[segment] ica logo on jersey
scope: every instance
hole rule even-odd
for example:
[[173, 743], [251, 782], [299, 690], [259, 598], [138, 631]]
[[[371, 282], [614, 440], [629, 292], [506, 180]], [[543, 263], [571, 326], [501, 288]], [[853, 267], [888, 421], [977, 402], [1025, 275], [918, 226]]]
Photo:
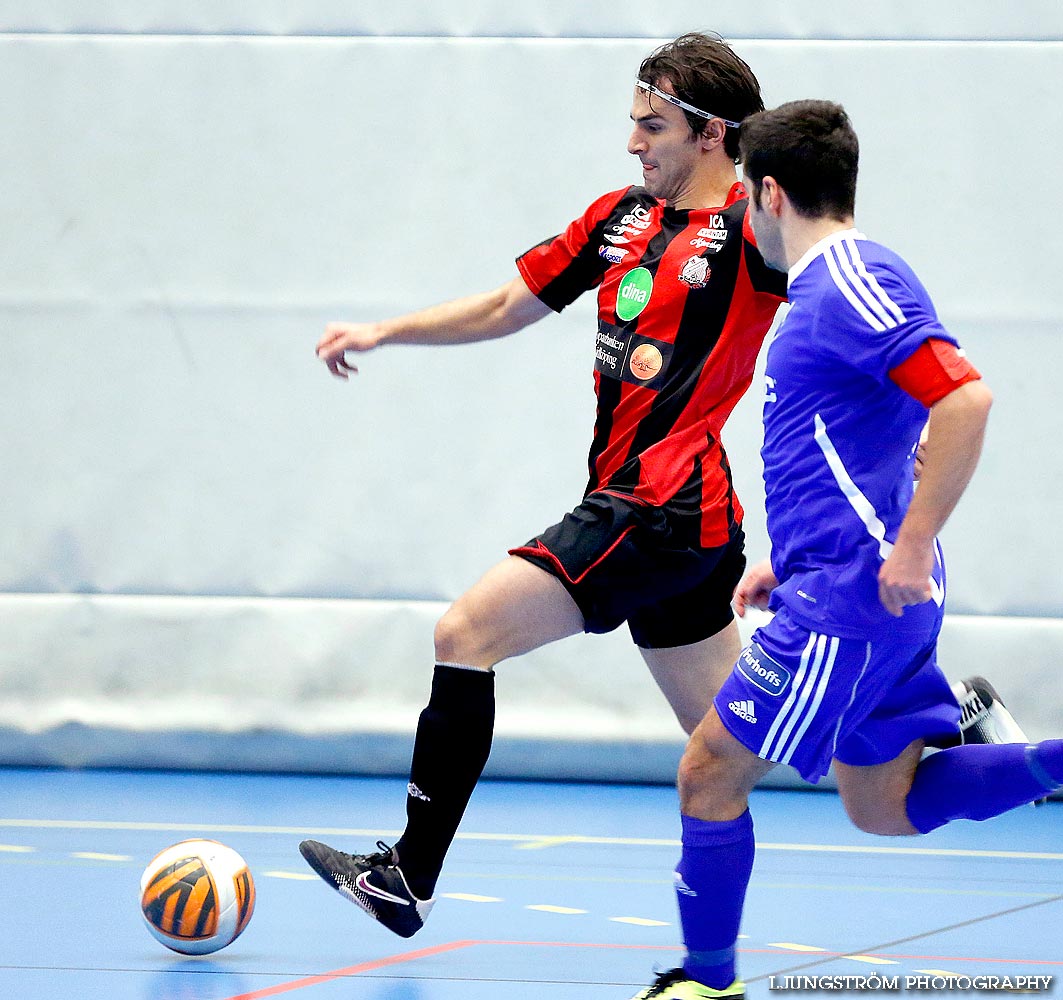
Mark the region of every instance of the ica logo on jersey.
[[623, 216], [618, 224], [611, 227], [611, 231], [603, 234], [605, 240], [613, 244], [627, 244], [631, 239], [640, 235], [648, 229], [652, 222], [652, 216], [649, 210], [642, 206], [635, 206], [630, 213]]
[[726, 222], [723, 216], [719, 214], [713, 214], [710, 218], [708, 227], [700, 229], [698, 233], [698, 237], [715, 240], [726, 240], [728, 236], [726, 226]]

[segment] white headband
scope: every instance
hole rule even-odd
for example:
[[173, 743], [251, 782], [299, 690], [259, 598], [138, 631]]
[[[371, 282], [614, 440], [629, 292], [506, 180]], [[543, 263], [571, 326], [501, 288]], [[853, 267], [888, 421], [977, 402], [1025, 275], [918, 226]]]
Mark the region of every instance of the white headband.
[[669, 94], [642, 80], [636, 80], [636, 85], [639, 89], [657, 96], [683, 110], [710, 120], [716, 118], [720, 119], [727, 127], [739, 128], [741, 123], [729, 120], [702, 110], [683, 101], [674, 95]]

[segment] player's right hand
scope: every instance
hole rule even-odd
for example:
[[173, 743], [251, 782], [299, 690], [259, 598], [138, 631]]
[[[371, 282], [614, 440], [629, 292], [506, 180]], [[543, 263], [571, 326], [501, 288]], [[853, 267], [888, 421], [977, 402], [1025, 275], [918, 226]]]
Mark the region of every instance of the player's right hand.
[[760, 610], [767, 610], [771, 593], [778, 585], [778, 580], [773, 571], [769, 560], [765, 560], [749, 568], [739, 583], [733, 595], [732, 604], [739, 617], [745, 617], [746, 609], [750, 607]]
[[879, 597], [886, 610], [895, 617], [901, 617], [906, 607], [922, 604], [932, 599], [931, 576], [935, 561], [934, 539], [913, 541], [902, 532], [898, 537], [889, 555], [883, 563], [879, 572]]
[[363, 323], [331, 322], [327, 324], [325, 334], [318, 343], [316, 350], [317, 356], [323, 361], [334, 376], [344, 379], [348, 378], [350, 373], [358, 374], [357, 366], [348, 362], [345, 355], [347, 351], [362, 353], [369, 351], [378, 346], [382, 337], [382, 331], [379, 324]]

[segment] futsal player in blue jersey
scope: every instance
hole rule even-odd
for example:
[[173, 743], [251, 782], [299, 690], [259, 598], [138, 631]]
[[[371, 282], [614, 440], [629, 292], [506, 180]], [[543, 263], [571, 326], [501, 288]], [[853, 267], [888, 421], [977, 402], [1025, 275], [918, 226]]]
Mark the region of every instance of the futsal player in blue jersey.
[[[976, 470], [992, 396], [952, 335], [941, 324], [926, 290], [899, 255], [859, 234], [853, 222], [859, 143], [843, 107], [825, 101], [801, 101], [754, 115], [743, 123], [740, 140], [752, 228], [767, 264], [787, 272], [791, 307], [767, 354], [763, 457], [771, 559], [747, 571], [735, 594], [736, 609], [771, 608], [775, 617], [755, 633], [688, 744], [679, 771], [683, 847], [675, 877], [686, 955], [683, 967], [660, 975], [639, 997], [666, 1000], [744, 996], [735, 961], [735, 945], [755, 848], [747, 794], [777, 763], [789, 763], [807, 780], [819, 781], [833, 761], [839, 791], [852, 821], [865, 831], [887, 835], [924, 834], [954, 819], [987, 819], [1063, 787], [1063, 741], [955, 746], [924, 757], [923, 748], [956, 727], [958, 707], [935, 658], [945, 593], [944, 566], [936, 537]], [[913, 490], [913, 463], [928, 414], [929, 432], [918, 488]]]

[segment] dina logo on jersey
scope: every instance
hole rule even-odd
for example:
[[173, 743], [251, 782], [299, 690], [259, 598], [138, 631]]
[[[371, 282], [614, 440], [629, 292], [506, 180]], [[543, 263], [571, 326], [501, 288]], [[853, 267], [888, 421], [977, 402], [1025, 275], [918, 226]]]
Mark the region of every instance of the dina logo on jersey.
[[623, 321], [628, 321], [638, 316], [648, 303], [652, 294], [653, 284], [653, 276], [646, 267], [638, 267], [628, 272], [621, 281], [617, 291], [616, 316]]
[[679, 275], [679, 280], [693, 289], [700, 289], [705, 287], [712, 273], [706, 258], [695, 255], [686, 261]]
[[790, 684], [791, 676], [787, 669], [767, 655], [756, 642], [752, 642], [740, 655], [737, 664], [738, 668], [743, 675], [757, 687], [772, 696], [780, 696]]

